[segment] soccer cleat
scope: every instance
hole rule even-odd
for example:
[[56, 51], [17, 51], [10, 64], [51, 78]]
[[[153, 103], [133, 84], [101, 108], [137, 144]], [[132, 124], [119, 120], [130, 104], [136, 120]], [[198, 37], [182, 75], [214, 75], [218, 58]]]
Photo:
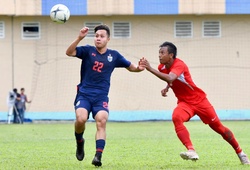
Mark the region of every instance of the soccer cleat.
[[250, 164], [250, 162], [246, 154], [244, 153], [240, 154], [238, 154], [238, 156], [240, 160], [243, 165], [246, 164]]
[[84, 141], [85, 143], [84, 138], [82, 142], [77, 142], [76, 157], [79, 161], [82, 161], [84, 158], [85, 153], [84, 152]]
[[92, 164], [99, 167], [100, 166], [102, 166], [101, 159], [102, 155], [100, 154], [96, 154], [93, 160], [92, 159]]
[[199, 159], [199, 157], [197, 153], [193, 150], [189, 150], [185, 152], [181, 152], [180, 155], [182, 159], [186, 160], [190, 160], [195, 161]]

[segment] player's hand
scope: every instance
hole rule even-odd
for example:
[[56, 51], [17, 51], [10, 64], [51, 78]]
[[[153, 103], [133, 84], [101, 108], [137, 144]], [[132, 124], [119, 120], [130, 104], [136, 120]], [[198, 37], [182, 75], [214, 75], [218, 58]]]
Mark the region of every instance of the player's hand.
[[141, 64], [141, 62], [144, 58], [144, 57], [140, 59], [138, 63], [138, 67], [137, 68], [141, 71], [143, 71], [145, 68], [145, 66]]
[[87, 27], [85, 27], [81, 29], [78, 37], [81, 39], [83, 39], [88, 33], [89, 28]]
[[168, 85], [167, 87], [161, 90], [161, 94], [163, 97], [167, 97], [167, 94], [169, 87]]
[[138, 70], [142, 71], [145, 70], [145, 67], [139, 65], [137, 66]]
[[146, 58], [142, 57], [144, 58], [140, 59], [139, 64], [139, 66], [146, 68], [148, 71], [151, 67], [149, 63]]

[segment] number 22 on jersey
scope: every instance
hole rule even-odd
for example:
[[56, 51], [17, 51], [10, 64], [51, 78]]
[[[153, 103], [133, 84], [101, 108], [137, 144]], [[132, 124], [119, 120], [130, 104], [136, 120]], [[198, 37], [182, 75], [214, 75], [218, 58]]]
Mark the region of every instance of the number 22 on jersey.
[[102, 67], [103, 69], [104, 64], [101, 62], [95, 61], [95, 62], [92, 69], [95, 71], [100, 72], [101, 72]]

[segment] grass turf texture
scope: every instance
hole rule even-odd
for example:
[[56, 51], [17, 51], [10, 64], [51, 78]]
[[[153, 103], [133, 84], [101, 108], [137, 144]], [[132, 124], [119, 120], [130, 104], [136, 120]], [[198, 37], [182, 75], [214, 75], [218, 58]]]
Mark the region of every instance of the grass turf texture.
[[[179, 153], [186, 150], [178, 139], [174, 131], [172, 122], [143, 122], [121, 123], [108, 122], [107, 127], [107, 138], [106, 145], [102, 160], [103, 166], [99, 169], [115, 170], [132, 169], [130, 170], [159, 169], [233, 169], [250, 169], [249, 165], [241, 165], [239, 159], [230, 145], [208, 127], [199, 121], [192, 121], [185, 124], [190, 132], [192, 139], [200, 158], [197, 162], [187, 161], [180, 158]], [[5, 124], [0, 124], [0, 169], [9, 170], [17, 170], [28, 169], [32, 170], [39, 169], [57, 170], [96, 169], [91, 163], [95, 153], [95, 123], [87, 123], [85, 135], [85, 159], [80, 162], [75, 157], [75, 144], [73, 122], [68, 123], [38, 124], [13, 124], [9, 125]], [[250, 132], [249, 134], [250, 125], [250, 121], [224, 121], [223, 123], [233, 131], [237, 139], [246, 153], [250, 156]]]

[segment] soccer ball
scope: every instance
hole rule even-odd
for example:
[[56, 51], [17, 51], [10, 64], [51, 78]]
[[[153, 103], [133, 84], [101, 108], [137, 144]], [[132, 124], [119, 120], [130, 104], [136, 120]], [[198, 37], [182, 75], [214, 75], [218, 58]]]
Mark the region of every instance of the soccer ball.
[[55, 5], [51, 8], [50, 13], [51, 20], [57, 23], [63, 24], [64, 23], [68, 20], [70, 16], [70, 12], [67, 6], [66, 6], [62, 4], [59, 4]]

